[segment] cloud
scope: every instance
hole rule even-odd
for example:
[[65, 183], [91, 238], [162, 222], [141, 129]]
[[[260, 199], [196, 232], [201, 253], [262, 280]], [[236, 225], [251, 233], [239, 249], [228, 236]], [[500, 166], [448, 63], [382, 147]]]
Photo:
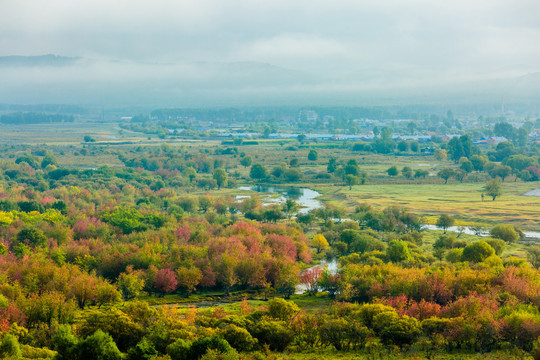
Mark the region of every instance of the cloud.
[[[186, 89], [215, 87], [216, 91], [226, 87], [251, 91], [262, 83], [284, 92], [286, 86], [294, 92], [316, 87], [347, 91], [367, 87], [378, 88], [424, 84], [446, 84], [450, 82], [522, 74], [540, 70], [540, 2], [536, 0], [464, 0], [444, 1], [422, 0], [337, 0], [333, 1], [309, 0], [153, 0], [0, 0], [0, 55], [34, 55], [50, 53], [91, 59], [90, 63], [69, 69], [27, 71], [19, 73], [2, 73], [2, 78], [29, 84], [33, 81], [57, 83], [75, 81], [82, 83], [105, 84], [109, 81], [130, 82], [135, 80], [152, 84], [169, 84], [173, 79]], [[215, 63], [260, 62], [291, 70], [268, 76], [250, 67], [242, 71], [228, 67], [199, 65], [203, 63]]]

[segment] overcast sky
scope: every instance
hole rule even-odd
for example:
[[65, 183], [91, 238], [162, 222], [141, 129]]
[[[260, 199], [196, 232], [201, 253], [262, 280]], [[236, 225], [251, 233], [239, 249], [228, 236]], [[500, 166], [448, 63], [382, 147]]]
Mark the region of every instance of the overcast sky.
[[540, 0], [371, 0], [336, 0], [330, 1], [308, 0], [192, 0], [0, 0], [0, 55], [30, 55], [51, 54], [82, 57], [101, 60], [115, 60], [165, 64], [201, 62], [233, 62], [250, 61], [266, 63], [293, 70], [343, 79], [362, 81], [373, 78], [383, 81], [396, 78], [447, 81], [522, 75], [540, 70]]

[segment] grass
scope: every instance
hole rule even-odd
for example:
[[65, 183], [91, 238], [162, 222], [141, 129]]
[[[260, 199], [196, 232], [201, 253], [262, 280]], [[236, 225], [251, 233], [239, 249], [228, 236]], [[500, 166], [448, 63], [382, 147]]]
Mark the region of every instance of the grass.
[[429, 222], [433, 222], [433, 216], [443, 213], [454, 215], [459, 221], [459, 225], [469, 225], [473, 223], [510, 223], [532, 230], [540, 230], [540, 197], [522, 195], [526, 192], [540, 187], [540, 182], [525, 183], [521, 182], [503, 183], [503, 195], [494, 201], [486, 199], [482, 202], [481, 195], [483, 183], [416, 184], [412, 185], [408, 184], [371, 184], [355, 186], [350, 191], [348, 187], [324, 186], [315, 186], [315, 190], [324, 193], [324, 199], [350, 208], [357, 204], [366, 203], [378, 208], [393, 206], [405, 207], [418, 214], [432, 216], [427, 218]]

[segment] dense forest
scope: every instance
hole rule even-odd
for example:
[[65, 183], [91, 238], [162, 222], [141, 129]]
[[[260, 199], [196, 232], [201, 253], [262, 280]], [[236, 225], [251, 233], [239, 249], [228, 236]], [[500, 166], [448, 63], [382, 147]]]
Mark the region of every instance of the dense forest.
[[[406, 137], [429, 131], [411, 121], [396, 127], [371, 124], [372, 138], [342, 141], [295, 136], [289, 139], [270, 139], [263, 127], [282, 126], [280, 122], [243, 124], [263, 131], [248, 138], [217, 136], [195, 121], [175, 134], [169, 132], [152, 140], [179, 111], [159, 111], [151, 115], [132, 118], [96, 132], [96, 123], [53, 117], [62, 123], [61, 131], [80, 129], [71, 142], [33, 143], [27, 140], [0, 144], [0, 352], [3, 359], [170, 359], [389, 358], [502, 358], [513, 359], [540, 358], [540, 247], [538, 243], [538, 197], [522, 195], [539, 187], [539, 148], [534, 136], [534, 121], [519, 128], [498, 120], [482, 129], [463, 129], [448, 139], [440, 131], [426, 139]], [[301, 199], [302, 190], [308, 187], [321, 193], [318, 205], [308, 209]], [[53, 119], [29, 114], [15, 126], [40, 126], [37, 131], [52, 131], [37, 123]], [[477, 143], [479, 133], [506, 134], [505, 139], [493, 144]], [[283, 198], [256, 190], [264, 186], [288, 188]], [[411, 195], [418, 188], [424, 197]], [[16, 119], [20, 114], [1, 117]]]

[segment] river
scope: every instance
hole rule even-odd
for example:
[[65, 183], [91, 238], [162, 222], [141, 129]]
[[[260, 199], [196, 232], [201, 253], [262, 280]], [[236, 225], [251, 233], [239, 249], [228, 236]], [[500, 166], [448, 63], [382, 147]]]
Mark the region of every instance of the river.
[[[316, 199], [322, 194], [314, 190], [307, 188], [284, 187], [264, 186], [246, 186], [237, 188], [240, 190], [249, 191], [253, 191], [261, 193], [276, 193], [281, 195], [277, 198], [272, 198], [264, 199], [264, 204], [277, 203], [283, 203], [288, 199], [293, 199], [301, 206], [299, 213], [304, 214], [314, 209], [321, 208], [322, 204], [320, 200]], [[540, 232], [528, 231], [524, 231], [525, 237], [528, 239], [540, 240]], [[426, 225], [428, 224], [422, 226], [422, 228], [430, 230], [441, 230], [435, 225]], [[477, 233], [468, 227], [464, 227], [463, 233], [475, 235]], [[452, 232], [461, 232], [460, 228], [456, 226], [453, 226], [447, 229]], [[482, 233], [478, 236], [489, 236], [489, 233]], [[341, 219], [345, 221], [349, 219]]]
[[261, 193], [275, 193], [280, 194], [280, 197], [263, 199], [264, 203], [268, 204], [273, 203], [283, 203], [288, 199], [295, 200], [300, 206], [299, 213], [304, 214], [314, 209], [321, 208], [323, 203], [316, 198], [322, 195], [318, 192], [307, 188], [285, 187], [263, 186], [252, 186], [250, 187], [247, 186], [243, 187], [239, 187], [238, 190], [253, 191]]

